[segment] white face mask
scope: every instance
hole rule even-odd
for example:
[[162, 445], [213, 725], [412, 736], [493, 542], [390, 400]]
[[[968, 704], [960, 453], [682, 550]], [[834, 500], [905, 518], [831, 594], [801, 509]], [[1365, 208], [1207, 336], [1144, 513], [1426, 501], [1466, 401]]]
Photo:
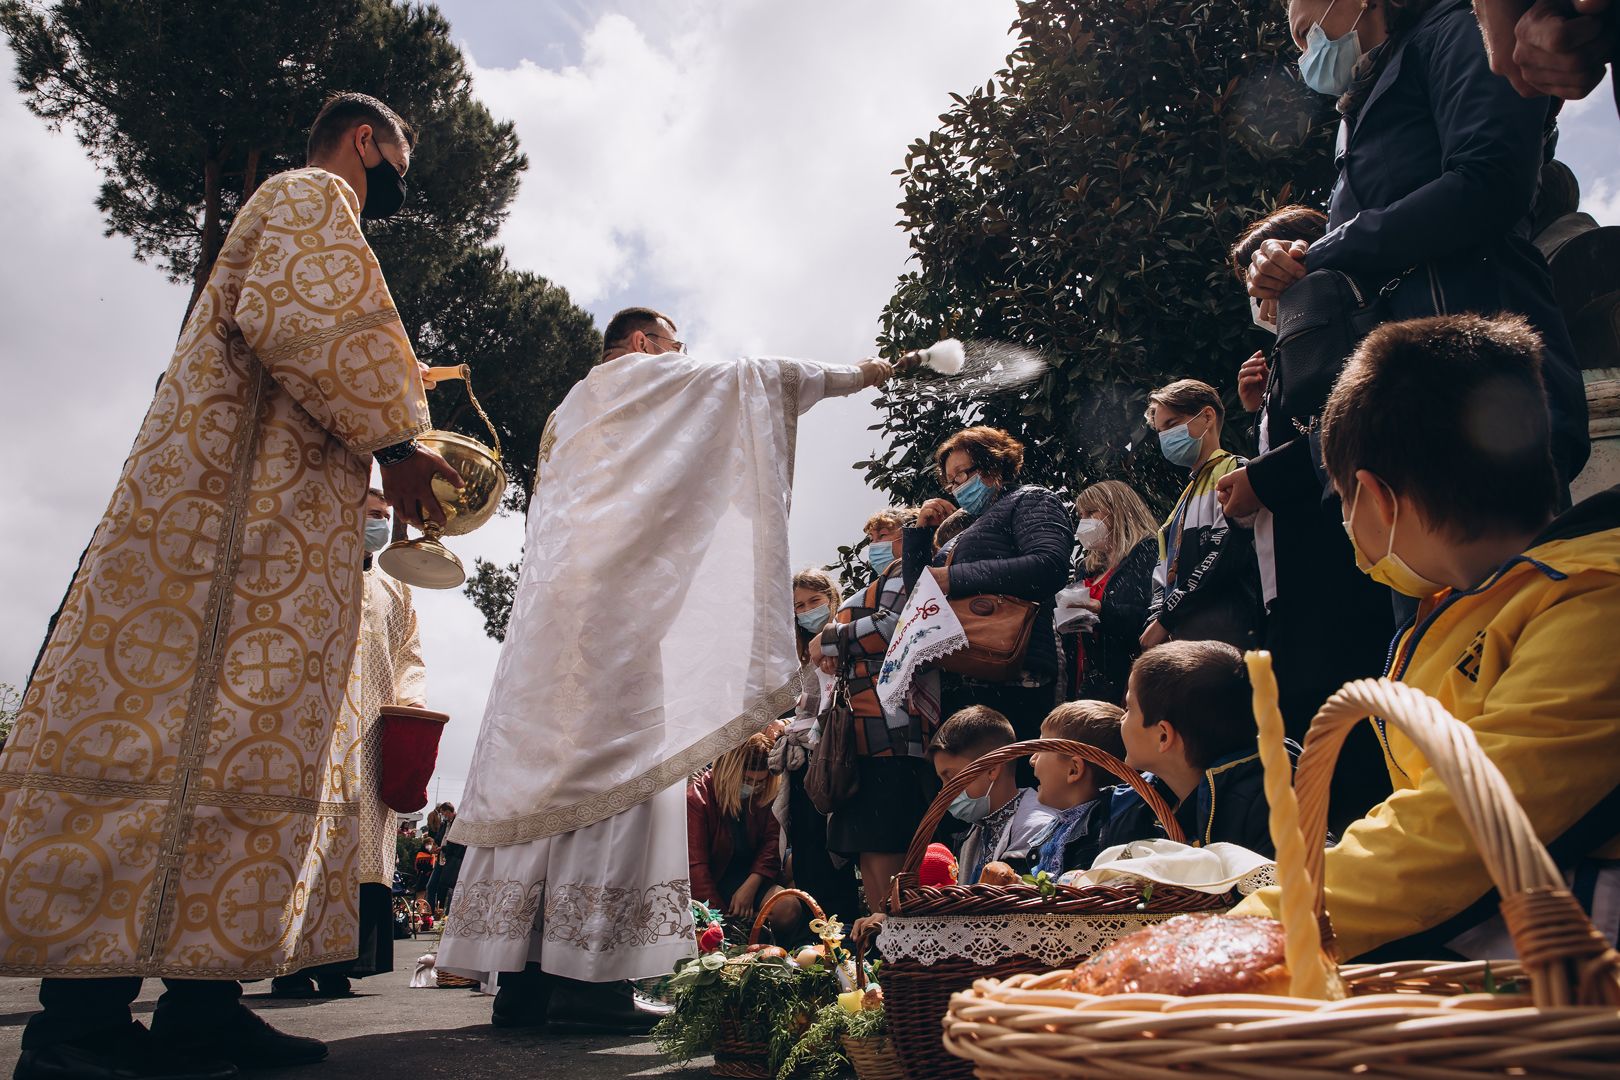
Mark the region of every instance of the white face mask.
[[1108, 527], [1102, 520], [1094, 518], [1084, 518], [1078, 522], [1075, 533], [1075, 540], [1084, 547], [1090, 549], [1105, 541], [1108, 536]]
[[1274, 321], [1268, 321], [1262, 316], [1259, 298], [1249, 296], [1249, 302], [1251, 313], [1251, 319], [1255, 326], [1274, 335], [1279, 331]]

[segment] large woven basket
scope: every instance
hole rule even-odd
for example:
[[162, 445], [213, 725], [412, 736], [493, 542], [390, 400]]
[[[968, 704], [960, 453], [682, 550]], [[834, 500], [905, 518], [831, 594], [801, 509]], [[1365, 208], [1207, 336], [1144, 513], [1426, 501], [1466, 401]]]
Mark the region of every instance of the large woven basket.
[[1223, 910], [1235, 902], [1229, 897], [1159, 884], [1145, 899], [1140, 888], [1119, 884], [1042, 890], [1030, 884], [921, 886], [916, 876], [925, 852], [954, 797], [980, 776], [1002, 764], [1042, 751], [1079, 757], [1121, 778], [1146, 800], [1172, 840], [1185, 841], [1170, 807], [1154, 788], [1117, 758], [1092, 746], [1068, 740], [1041, 739], [1012, 744], [985, 755], [946, 783], [920, 824], [891, 893], [888, 917], [878, 943], [884, 957], [882, 982], [889, 1029], [900, 1062], [910, 1080], [970, 1079], [971, 1065], [945, 1052], [940, 1027], [952, 994], [985, 977], [1000, 978], [1075, 964], [1122, 935], [1184, 912]]
[[[765, 1080], [773, 1075], [767, 1040], [754, 1037], [738, 1012], [721, 1019], [713, 1052], [715, 1063], [711, 1070], [712, 1075], [730, 1080]], [[749, 945], [758, 944], [770, 911], [781, 900], [792, 897], [804, 902], [816, 919], [825, 919], [825, 913], [808, 893], [795, 889], [781, 889], [760, 906], [750, 933]]]
[[1067, 991], [1069, 971], [980, 982], [951, 1001], [944, 1042], [951, 1052], [974, 1064], [981, 1078], [1065, 1076], [1183, 1080], [1190, 1074], [1279, 1078], [1375, 1077], [1468, 1080], [1514, 1076], [1613, 1076], [1620, 1070], [1620, 960], [1575, 901], [1500, 772], [1482, 751], [1472, 731], [1419, 690], [1384, 680], [1360, 680], [1335, 693], [1313, 722], [1295, 779], [1307, 852], [1307, 874], [1320, 918], [1322, 850], [1330, 772], [1349, 727], [1371, 714], [1407, 733], [1451, 793], [1503, 900], [1502, 911], [1516, 945], [1530, 994], [1471, 993], [1520, 972], [1517, 966], [1476, 964], [1364, 966], [1343, 969], [1352, 997], [1334, 1003], [1290, 997], [1123, 995], [1109, 997]]

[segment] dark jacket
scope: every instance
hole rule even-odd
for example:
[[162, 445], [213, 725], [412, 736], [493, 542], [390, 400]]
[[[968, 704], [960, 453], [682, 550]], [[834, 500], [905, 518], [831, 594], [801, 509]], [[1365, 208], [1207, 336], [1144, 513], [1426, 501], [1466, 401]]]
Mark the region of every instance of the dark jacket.
[[1054, 876], [1068, 871], [1089, 869], [1103, 847], [1104, 833], [1110, 819], [1110, 809], [1115, 788], [1102, 790], [1097, 799], [1084, 806], [1078, 820], [1065, 827], [1060, 814], [1060, 824], [1042, 848], [1037, 868], [1046, 870]]
[[1390, 317], [1403, 319], [1449, 312], [1514, 312], [1524, 315], [1546, 342], [1544, 371], [1552, 420], [1554, 458], [1566, 483], [1578, 473], [1589, 453], [1586, 404], [1580, 371], [1544, 260], [1529, 239], [1530, 219], [1553, 102], [1547, 98], [1522, 99], [1507, 80], [1491, 73], [1479, 29], [1468, 0], [1444, 0], [1390, 45], [1390, 53], [1359, 111], [1341, 127], [1338, 152], [1339, 176], [1330, 200], [1328, 233], [1308, 249], [1307, 269], [1338, 269], [1356, 278], [1371, 294], [1410, 269], [1389, 298]]
[[[1272, 859], [1275, 853], [1269, 829], [1269, 806], [1264, 792], [1262, 767], [1257, 749], [1251, 748], [1226, 756], [1206, 769], [1199, 787], [1177, 806], [1174, 795], [1163, 782], [1154, 777], [1156, 788], [1175, 806], [1175, 814], [1188, 843], [1198, 847], [1217, 842], [1237, 844]], [[1129, 787], [1116, 787], [1101, 848], [1139, 840], [1164, 838], [1165, 833], [1146, 802]], [[1289, 748], [1297, 756], [1298, 747]]]
[[1083, 666], [1077, 680], [1072, 666], [1065, 686], [1067, 697], [1105, 701], [1122, 705], [1131, 666], [1141, 651], [1140, 638], [1150, 604], [1153, 567], [1157, 560], [1157, 538], [1149, 535], [1132, 549], [1113, 571], [1100, 599], [1099, 621], [1095, 629], [1082, 634]]
[[949, 560], [950, 599], [986, 594], [1008, 595], [1040, 604], [1025, 662], [1025, 670], [1036, 677], [1049, 678], [1057, 675], [1059, 663], [1053, 624], [1055, 594], [1067, 584], [1074, 526], [1063, 503], [1049, 489], [1027, 485], [1002, 493], [981, 515], [956, 537], [948, 552], [935, 557], [934, 566], [944, 565]]
[[[689, 866], [692, 897], [723, 909], [731, 899], [720, 895], [719, 882], [730, 865], [735, 849], [734, 831], [737, 823], [724, 815], [715, 795], [711, 773], [707, 769], [689, 782], [687, 790]], [[768, 882], [775, 882], [781, 871], [779, 827], [768, 803], [744, 801], [743, 824], [754, 853], [749, 873], [762, 875]]]
[[1256, 646], [1261, 620], [1260, 581], [1251, 530], [1228, 519], [1220, 505], [1217, 488], [1221, 478], [1243, 467], [1244, 461], [1221, 448], [1195, 471], [1160, 533], [1147, 621], [1157, 621], [1174, 638], [1184, 640], [1221, 640], [1243, 651]]

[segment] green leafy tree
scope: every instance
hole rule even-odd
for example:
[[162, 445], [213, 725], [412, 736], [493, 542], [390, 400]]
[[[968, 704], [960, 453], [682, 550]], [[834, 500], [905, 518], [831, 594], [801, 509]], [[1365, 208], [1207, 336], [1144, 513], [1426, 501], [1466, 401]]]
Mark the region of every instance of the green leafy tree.
[[4, 743], [13, 729], [22, 704], [23, 694], [18, 688], [8, 683], [0, 683], [0, 744]]
[[[901, 503], [940, 493], [930, 458], [935, 445], [966, 422], [985, 422], [1008, 429], [1029, 444], [1026, 477], [1061, 490], [1116, 476], [1160, 502], [1185, 478], [1164, 466], [1142, 423], [1146, 393], [1176, 377], [1198, 377], [1227, 390], [1235, 408], [1235, 369], [1264, 339], [1251, 327], [1245, 299], [1225, 259], [1228, 247], [1252, 220], [1286, 201], [1324, 204], [1332, 179], [1330, 102], [1299, 84], [1282, 4], [1231, 0], [1026, 0], [1017, 7], [1018, 46], [994, 78], [955, 100], [935, 131], [911, 144], [902, 169], [902, 225], [908, 230], [916, 268], [903, 275], [883, 316], [883, 344], [894, 351], [951, 336], [1002, 340], [1040, 348], [1054, 361], [1050, 375], [1031, 392], [970, 403], [939, 401], [898, 391], [882, 400], [889, 447], [864, 464], [869, 481]], [[1236, 446], [1242, 425], [1230, 422], [1227, 436]]]
[[[30, 109], [55, 127], [70, 127], [105, 175], [98, 201], [109, 234], [129, 237], [137, 259], [156, 263], [172, 280], [192, 282], [194, 304], [236, 212], [266, 176], [303, 165], [308, 125], [331, 92], [360, 89], [388, 102], [417, 128], [420, 137], [409, 174], [410, 196], [398, 215], [367, 227], [405, 325], [425, 361], [470, 365], [478, 393], [499, 429], [512, 482], [508, 509], [525, 508], [544, 419], [601, 352], [589, 314], [571, 303], [566, 291], [534, 275], [512, 271], [493, 242], [527, 165], [511, 123], [497, 122], [473, 96], [466, 64], [437, 9], [375, 0], [273, 0], [252, 4], [196, 0], [66, 0], [49, 6], [18, 0], [0, 0], [0, 23], [17, 57], [16, 83]], [[462, 390], [451, 385], [429, 398], [437, 424], [487, 439]]]

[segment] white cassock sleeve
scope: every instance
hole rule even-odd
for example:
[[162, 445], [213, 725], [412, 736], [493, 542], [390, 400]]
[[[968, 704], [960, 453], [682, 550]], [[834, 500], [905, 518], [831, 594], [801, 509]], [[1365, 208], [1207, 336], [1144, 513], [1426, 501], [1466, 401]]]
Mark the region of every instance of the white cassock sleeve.
[[799, 372], [798, 411], [801, 415], [817, 402], [826, 397], [839, 397], [851, 395], [863, 389], [865, 382], [864, 374], [857, 365], [830, 365], [798, 359], [774, 358], [785, 374], [791, 367]]

